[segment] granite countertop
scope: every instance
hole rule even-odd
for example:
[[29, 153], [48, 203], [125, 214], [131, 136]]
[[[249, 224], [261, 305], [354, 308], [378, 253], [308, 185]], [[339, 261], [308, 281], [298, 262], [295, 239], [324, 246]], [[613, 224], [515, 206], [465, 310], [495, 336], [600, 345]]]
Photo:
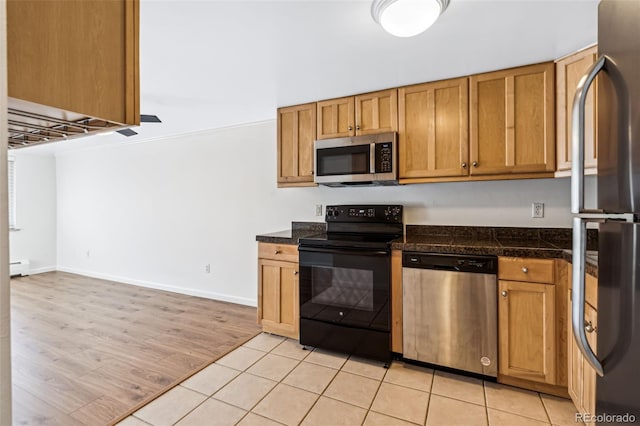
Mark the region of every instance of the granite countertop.
[[289, 244], [296, 245], [299, 243], [299, 239], [307, 237], [312, 235], [321, 234], [326, 232], [326, 224], [323, 222], [292, 222], [291, 229], [266, 234], [256, 235], [256, 241], [269, 243], [282, 244]]
[[[416, 225], [407, 225], [404, 237], [392, 244], [392, 248], [398, 250], [460, 254], [490, 255], [516, 257], [551, 258], [560, 258], [571, 262], [572, 229], [568, 228], [528, 228], [494, 227], [442, 226]], [[585, 268], [588, 273], [597, 277], [597, 231], [588, 231], [587, 240], [588, 255]]]
[[589, 263], [594, 264], [597, 268], [598, 262], [598, 253], [599, 252], [595, 251], [588, 250], [586, 254], [586, 262]]
[[[585, 260], [585, 269], [588, 274], [598, 277], [598, 252], [594, 250], [587, 250]], [[563, 250], [563, 258], [570, 263], [572, 263], [572, 250]]]
[[[515, 257], [552, 258], [560, 258], [571, 262], [572, 229], [568, 228], [530, 228], [496, 227], [444, 226], [420, 225], [406, 225], [405, 235], [392, 242], [392, 249], [397, 250], [459, 254], [491, 255]], [[301, 238], [326, 232], [326, 224], [319, 222], [292, 222], [292, 228], [288, 230], [255, 236], [256, 241], [281, 244], [298, 244]], [[589, 230], [587, 236], [586, 272], [597, 277], [597, 230]]]
[[548, 229], [487, 227], [451, 226], [407, 225], [403, 241], [397, 241], [392, 248], [408, 251], [422, 251], [443, 252], [459, 254], [481, 254], [505, 256], [549, 258], [559, 258], [563, 249], [570, 247], [571, 243], [571, 230], [562, 228], [552, 231]]

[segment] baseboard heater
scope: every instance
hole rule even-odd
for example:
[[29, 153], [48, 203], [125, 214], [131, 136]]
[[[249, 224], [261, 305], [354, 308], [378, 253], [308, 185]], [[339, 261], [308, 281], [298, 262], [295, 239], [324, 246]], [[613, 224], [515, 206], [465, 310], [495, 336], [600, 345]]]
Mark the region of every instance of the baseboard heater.
[[29, 260], [21, 260], [17, 261], [10, 261], [10, 277], [20, 276], [24, 276], [29, 275]]

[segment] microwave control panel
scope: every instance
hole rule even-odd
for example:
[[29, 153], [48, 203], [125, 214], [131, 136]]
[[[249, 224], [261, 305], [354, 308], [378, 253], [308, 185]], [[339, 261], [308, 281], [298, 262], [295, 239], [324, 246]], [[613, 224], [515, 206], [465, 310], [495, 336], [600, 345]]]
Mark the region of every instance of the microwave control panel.
[[393, 159], [392, 146], [393, 146], [391, 142], [384, 143], [375, 143], [375, 148], [376, 168], [375, 173], [389, 173], [393, 171], [393, 167], [392, 160]]

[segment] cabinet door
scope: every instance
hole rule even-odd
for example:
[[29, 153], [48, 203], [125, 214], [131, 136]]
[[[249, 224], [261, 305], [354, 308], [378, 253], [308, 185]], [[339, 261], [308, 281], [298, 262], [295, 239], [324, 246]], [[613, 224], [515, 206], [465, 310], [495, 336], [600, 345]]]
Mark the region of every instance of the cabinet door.
[[278, 109], [277, 135], [278, 151], [278, 186], [313, 186], [313, 152], [316, 129], [316, 103], [307, 104]]
[[403, 295], [402, 272], [402, 250], [392, 250], [391, 261], [391, 348], [392, 352], [399, 353], [403, 353]]
[[547, 284], [507, 281], [500, 280], [499, 285], [499, 369], [501, 374], [519, 378], [551, 384], [555, 384], [556, 379], [555, 360], [556, 353], [555, 346], [555, 285]]
[[299, 308], [298, 267], [297, 263], [258, 259], [259, 278], [258, 289], [258, 320], [262, 325], [264, 331], [296, 339], [299, 339]]
[[353, 136], [355, 135], [354, 116], [354, 96], [322, 101], [317, 102], [317, 139], [328, 139], [332, 138]]
[[[589, 363], [583, 360], [583, 407], [586, 412], [595, 415], [596, 393], [596, 373]], [[585, 306], [585, 328], [587, 332], [587, 339], [589, 344], [595, 352], [597, 348], [597, 311], [587, 303]]]
[[[557, 134], [556, 138], [557, 154], [557, 170], [571, 170], [572, 141], [571, 137], [572, 127], [572, 108], [577, 85], [580, 79], [597, 59], [597, 45], [559, 60], [556, 64], [556, 94]], [[585, 106], [585, 169], [597, 170], [597, 113], [596, 106], [597, 78], [589, 91]]]
[[568, 351], [568, 392], [578, 412], [585, 412], [583, 397], [583, 377], [584, 359], [576, 343], [574, 338], [571, 319], [572, 315], [571, 300], [571, 290], [568, 293], [568, 325], [567, 329]]
[[429, 83], [400, 88], [398, 92], [399, 100], [399, 178], [441, 177], [448, 176], [464, 176], [468, 174], [468, 78], [460, 78], [433, 83]]
[[472, 76], [470, 78], [470, 95], [471, 99], [470, 122], [470, 158], [471, 162], [470, 175], [479, 175], [554, 172], [555, 166], [554, 63], [546, 63]]
[[355, 113], [356, 135], [364, 135], [376, 133], [398, 131], [398, 112], [397, 89], [392, 89], [355, 96]]
[[7, 2], [7, 48], [8, 92], [11, 97], [124, 124], [139, 125], [139, 70], [138, 65], [139, 0], [89, 1], [50, 1], [22, 0]]

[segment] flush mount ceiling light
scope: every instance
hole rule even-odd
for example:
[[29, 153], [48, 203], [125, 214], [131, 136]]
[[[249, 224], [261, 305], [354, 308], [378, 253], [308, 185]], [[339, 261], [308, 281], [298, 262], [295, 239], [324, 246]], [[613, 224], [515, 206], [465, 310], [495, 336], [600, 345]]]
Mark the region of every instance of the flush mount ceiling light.
[[386, 31], [395, 36], [402, 37], [411, 37], [421, 33], [431, 26], [444, 11], [449, 4], [450, 0], [374, 0], [371, 7], [371, 12], [373, 19], [383, 27]]

